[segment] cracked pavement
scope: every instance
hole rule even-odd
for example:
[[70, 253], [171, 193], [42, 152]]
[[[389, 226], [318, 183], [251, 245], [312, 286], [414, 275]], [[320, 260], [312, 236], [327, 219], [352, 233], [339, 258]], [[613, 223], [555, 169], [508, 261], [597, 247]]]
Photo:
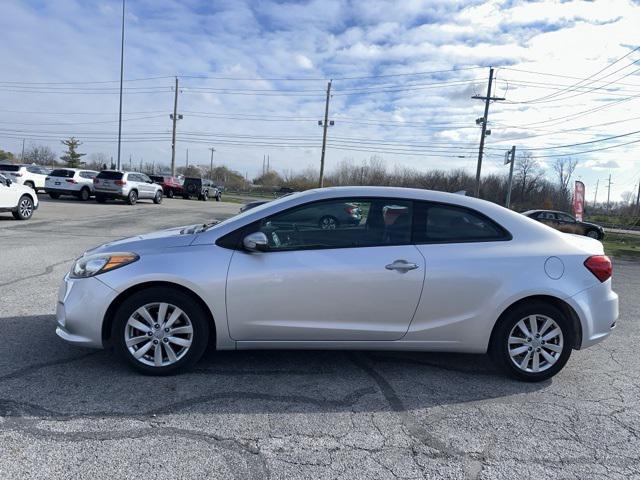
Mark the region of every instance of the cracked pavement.
[[42, 197], [41, 207], [28, 223], [0, 218], [0, 322], [3, 334], [0, 361], [0, 478], [122, 478], [357, 479], [428, 478], [477, 479], [490, 478], [618, 479], [640, 478], [640, 363], [635, 346], [640, 340], [639, 316], [640, 264], [614, 259], [614, 289], [619, 293], [621, 315], [616, 332], [602, 344], [573, 354], [564, 370], [551, 381], [538, 384], [519, 383], [498, 373], [485, 356], [423, 353], [308, 351], [209, 352], [193, 371], [179, 376], [158, 378], [137, 375], [116, 359], [112, 353], [68, 346], [54, 335], [56, 290], [71, 261], [89, 247], [127, 235], [225, 217], [237, 211], [239, 205], [166, 199], [161, 207], [144, 202], [137, 205], [83, 203], [73, 200], [52, 201]]

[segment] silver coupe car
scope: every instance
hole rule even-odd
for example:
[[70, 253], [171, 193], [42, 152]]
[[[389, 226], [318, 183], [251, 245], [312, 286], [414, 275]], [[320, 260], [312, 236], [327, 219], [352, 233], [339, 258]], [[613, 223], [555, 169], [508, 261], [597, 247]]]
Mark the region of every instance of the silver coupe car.
[[[611, 288], [612, 265], [598, 240], [563, 233], [490, 202], [442, 192], [384, 187], [343, 187], [304, 191], [270, 202], [218, 223], [177, 228], [115, 241], [90, 250], [76, 260], [60, 286], [57, 308], [57, 334], [69, 343], [98, 348], [113, 346], [119, 355], [142, 373], [168, 375], [193, 365], [210, 345], [218, 349], [365, 349], [488, 353], [503, 370], [524, 381], [538, 381], [552, 377], [565, 365], [573, 349], [586, 348], [606, 338], [614, 328], [618, 314], [618, 298]], [[319, 212], [341, 211], [349, 221], [339, 221], [327, 228], [319, 220]]]

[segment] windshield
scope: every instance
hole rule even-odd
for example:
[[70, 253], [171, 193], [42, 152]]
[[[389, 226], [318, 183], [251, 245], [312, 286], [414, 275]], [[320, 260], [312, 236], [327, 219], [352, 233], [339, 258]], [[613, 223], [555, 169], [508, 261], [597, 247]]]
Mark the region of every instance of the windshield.
[[305, 192], [298, 192], [293, 194], [270, 201], [258, 206], [245, 211], [238, 214], [213, 225], [208, 226], [206, 229], [215, 228], [225, 225], [232, 222], [254, 214], [266, 209], [274, 205], [278, 205], [289, 201], [294, 198], [303, 194]]
[[6, 165], [0, 165], [0, 170], [3, 171], [16, 172], [20, 170], [21, 166], [19, 165], [10, 165], [4, 164]]

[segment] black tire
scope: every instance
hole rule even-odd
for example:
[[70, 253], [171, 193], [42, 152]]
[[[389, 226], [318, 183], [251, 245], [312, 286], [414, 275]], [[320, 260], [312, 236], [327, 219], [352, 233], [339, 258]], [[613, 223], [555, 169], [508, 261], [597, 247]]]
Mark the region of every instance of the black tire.
[[209, 193], [206, 189], [202, 194], [201, 196], [201, 200], [206, 201], [208, 201], [209, 197]]
[[[490, 357], [498, 366], [512, 376], [522, 381], [533, 382], [548, 380], [560, 371], [567, 362], [571, 354], [573, 341], [573, 333], [570, 321], [563, 312], [551, 304], [541, 301], [530, 301], [522, 304], [514, 308], [503, 316], [495, 327], [490, 341], [489, 350]], [[521, 320], [526, 319], [533, 315], [544, 316], [553, 320], [562, 332], [562, 346], [554, 364], [539, 372], [528, 371], [518, 366], [509, 354], [509, 339], [512, 331]], [[530, 351], [540, 351], [540, 347], [530, 347]], [[528, 352], [523, 352], [524, 357]]]
[[190, 200], [190, 195], [188, 194], [183, 194], [183, 199], [188, 200]]
[[173, 189], [168, 189], [167, 192], [167, 198], [171, 198], [170, 199], [174, 197], [174, 193]]
[[131, 190], [128, 195], [126, 199], [126, 202], [130, 205], [134, 205], [137, 203], [138, 199], [138, 194], [136, 190]]
[[60, 198], [60, 194], [59, 193], [55, 193], [51, 192], [49, 194], [50, 198], [54, 199], [58, 199]]
[[330, 215], [326, 215], [326, 216], [321, 217], [318, 223], [318, 226], [322, 229], [328, 230], [337, 228], [338, 227], [340, 223], [339, 223], [338, 219]]
[[[132, 367], [142, 373], [150, 375], [171, 375], [188, 368], [199, 360], [208, 346], [210, 326], [208, 316], [201, 306], [191, 298], [183, 293], [168, 287], [151, 287], [134, 294], [122, 303], [115, 313], [111, 337], [116, 353]], [[166, 366], [156, 366], [144, 364], [133, 356], [126, 344], [125, 337], [125, 331], [129, 317], [139, 308], [157, 302], [169, 303], [181, 309], [189, 318], [193, 331], [192, 342], [184, 356], [174, 363]], [[160, 347], [161, 341], [157, 341]], [[151, 350], [156, 348], [151, 346]]]
[[217, 202], [221, 201], [221, 194], [218, 194], [215, 198], [215, 199]]
[[163, 191], [159, 190], [154, 197], [153, 202], [155, 203], [153, 204], [158, 204], [162, 203], [162, 199], [163, 197], [162, 192]]
[[106, 203], [107, 199], [107, 198], [99, 194], [96, 194], [95, 196], [95, 200], [99, 203], [103, 204]]
[[91, 193], [89, 188], [85, 187], [83, 187], [80, 192], [79, 197], [82, 201], [88, 201], [90, 198]]
[[33, 215], [34, 207], [32, 198], [28, 195], [24, 195], [20, 197], [16, 211], [12, 211], [13, 217], [17, 220], [28, 220]]
[[589, 237], [594, 239], [601, 240], [601, 235], [599, 231], [595, 229], [590, 229], [585, 232], [585, 236]]

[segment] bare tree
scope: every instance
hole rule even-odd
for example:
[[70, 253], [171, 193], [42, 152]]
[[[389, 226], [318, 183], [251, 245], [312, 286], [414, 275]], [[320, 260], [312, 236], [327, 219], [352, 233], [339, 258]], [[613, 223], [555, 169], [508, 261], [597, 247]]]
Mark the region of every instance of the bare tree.
[[569, 192], [569, 185], [577, 164], [577, 160], [573, 160], [569, 157], [561, 157], [556, 159], [552, 166], [552, 168], [556, 176], [558, 182], [560, 199], [558, 199], [561, 207], [565, 208], [568, 206], [570, 197]]
[[33, 145], [26, 150], [24, 156], [24, 163], [34, 163], [40, 165], [53, 166], [55, 165], [56, 155], [54, 151], [50, 147], [46, 146], [38, 145]]
[[538, 163], [530, 152], [524, 152], [519, 154], [515, 166], [515, 176], [516, 184], [520, 193], [520, 202], [525, 204], [528, 199], [529, 194], [535, 189], [540, 180], [543, 176], [543, 173]]

